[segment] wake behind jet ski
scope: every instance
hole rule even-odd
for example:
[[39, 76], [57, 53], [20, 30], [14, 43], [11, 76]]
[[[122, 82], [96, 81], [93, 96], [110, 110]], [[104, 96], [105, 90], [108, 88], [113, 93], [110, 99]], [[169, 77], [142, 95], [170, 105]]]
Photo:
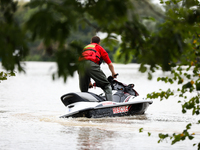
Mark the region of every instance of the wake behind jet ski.
[[82, 92], [70, 93], [66, 94], [61, 97], [61, 100], [66, 107], [66, 114], [60, 117], [63, 118], [72, 117], [74, 118], [78, 117], [97, 118], [106, 117], [127, 116], [140, 114], [144, 114], [147, 109], [149, 105], [153, 103], [152, 100], [146, 100], [143, 98], [139, 96], [139, 95], [134, 88], [133, 90], [134, 84], [131, 84], [127, 85], [120, 82], [116, 80], [111, 76], [109, 76], [108, 79], [112, 87], [113, 92], [116, 91], [113, 95], [113, 101], [106, 101], [106, 100], [105, 96], [98, 95], [90, 92]]

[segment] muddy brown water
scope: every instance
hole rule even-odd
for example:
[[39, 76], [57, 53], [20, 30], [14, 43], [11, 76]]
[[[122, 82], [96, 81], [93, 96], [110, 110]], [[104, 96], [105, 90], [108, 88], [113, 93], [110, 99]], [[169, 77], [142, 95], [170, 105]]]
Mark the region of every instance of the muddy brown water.
[[[62, 79], [52, 81], [51, 75], [56, 69], [56, 63], [32, 62], [26, 62], [26, 74], [17, 73], [15, 77], [9, 77], [7, 81], [1, 81], [0, 86], [0, 150], [49, 150], [53, 149], [62, 150], [98, 149], [105, 150], [119, 150], [123, 149], [148, 150], [150, 149], [155, 150], [182, 149], [180, 150], [197, 149], [197, 147], [191, 145], [200, 141], [200, 126], [196, 123], [200, 116], [192, 116], [190, 112], [183, 114], [181, 112], [181, 105], [177, 103], [179, 97], [172, 97], [168, 100], [164, 100], [161, 102], [157, 99], [153, 100], [153, 104], [151, 104], [144, 115], [140, 115], [124, 117], [88, 119], [89, 118], [67, 118], [69, 119], [60, 118], [65, 112], [65, 108], [60, 99], [61, 96], [66, 93], [79, 91], [78, 84], [78, 77], [76, 72], [73, 77], [69, 77], [65, 84]], [[127, 84], [131, 83], [135, 83], [135, 88], [139, 94], [145, 96], [149, 93], [161, 89], [176, 88], [176, 86], [157, 82], [157, 76], [170, 76], [169, 72], [164, 74], [160, 71], [154, 73], [154, 77], [152, 81], [147, 80], [146, 74], [139, 73], [138, 70], [139, 65], [135, 64], [123, 65], [115, 64], [115, 71], [119, 73], [118, 80]], [[190, 133], [195, 133], [195, 139], [191, 141], [187, 139], [186, 141], [171, 145], [171, 141], [168, 139], [158, 144], [158, 133], [180, 133], [188, 123], [193, 123]], [[110, 75], [106, 65], [101, 65], [107, 76]], [[91, 89], [90, 92], [94, 92], [98, 94], [102, 93], [102, 89]], [[143, 133], [138, 131], [143, 127]], [[151, 136], [147, 136], [150, 132]]]

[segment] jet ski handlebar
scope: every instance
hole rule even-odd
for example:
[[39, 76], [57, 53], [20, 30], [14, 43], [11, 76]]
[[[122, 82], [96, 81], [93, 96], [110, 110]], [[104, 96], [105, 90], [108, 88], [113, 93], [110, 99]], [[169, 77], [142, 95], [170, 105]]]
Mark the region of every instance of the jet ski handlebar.
[[110, 76], [107, 78], [110, 83], [112, 83], [114, 79], [115, 78], [119, 75], [118, 73], [114, 75], [114, 78], [111, 76]]
[[[134, 84], [131, 84], [127, 85], [116, 80], [111, 76], [110, 76], [107, 78], [110, 83], [113, 90], [117, 90], [120, 86], [120, 89], [124, 89], [125, 92], [130, 91], [134, 88]], [[118, 75], [117, 73], [116, 76]]]
[[119, 74], [118, 73], [114, 75], [115, 79]]
[[[109, 81], [112, 88], [112, 90], [122, 91], [128, 93], [132, 95], [138, 96], [139, 94], [132, 88], [134, 88], [134, 84], [129, 84], [127, 85], [118, 81], [113, 78], [113, 76], [110, 76], [106, 79]], [[95, 82], [92, 87], [94, 86], [95, 87], [99, 87], [98, 84], [97, 86]], [[120, 75], [118, 74], [114, 75], [116, 76]]]

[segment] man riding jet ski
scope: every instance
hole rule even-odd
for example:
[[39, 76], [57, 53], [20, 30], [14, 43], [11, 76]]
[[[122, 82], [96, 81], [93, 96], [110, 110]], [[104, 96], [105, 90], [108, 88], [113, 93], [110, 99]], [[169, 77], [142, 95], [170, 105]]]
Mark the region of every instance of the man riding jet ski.
[[89, 92], [85, 92], [69, 93], [62, 96], [61, 99], [63, 103], [66, 107], [66, 114], [62, 116], [61, 117], [61, 118], [74, 117], [81, 117], [94, 118], [109, 117], [122, 116], [126, 116], [140, 114], [144, 114], [149, 105], [153, 103], [151, 100], [145, 100], [144, 98], [140, 97], [138, 93], [133, 89], [134, 85], [135, 84], [132, 84], [126, 85], [116, 80], [111, 76], [107, 78], [111, 85], [113, 91], [117, 91], [112, 95], [113, 101], [107, 101], [105, 96], [97, 95], [93, 93]]
[[[108, 117], [130, 115], [139, 114], [143, 114], [149, 105], [153, 101], [144, 100], [144, 98], [140, 98], [137, 92], [133, 89], [134, 85], [132, 84], [126, 85], [119, 82], [113, 79], [117, 76], [114, 70], [114, 67], [109, 57], [107, 52], [100, 45], [100, 39], [97, 35], [91, 38], [91, 44], [85, 46], [83, 50], [82, 55], [79, 59], [80, 61], [84, 61], [84, 65], [83, 70], [78, 70], [79, 76], [79, 84], [81, 92], [75, 93], [70, 93], [62, 96], [61, 99], [67, 109], [65, 115], [60, 117], [86, 117], [90, 118], [92, 117], [96, 118], [103, 117]], [[105, 93], [105, 96], [97, 95], [93, 93], [88, 92], [89, 85], [92, 86], [90, 80], [91, 78], [95, 81], [96, 85], [100, 87]], [[100, 67], [102, 60], [107, 64], [110, 71], [112, 75], [107, 79]], [[112, 95], [112, 90], [116, 90], [116, 94]]]
[[94, 36], [91, 40], [91, 43], [83, 48], [83, 50], [82, 54], [79, 58], [79, 60], [83, 65], [82, 69], [78, 71], [79, 79], [79, 85], [81, 92], [88, 92], [89, 85], [90, 86], [92, 86], [91, 79], [93, 79], [98, 86], [105, 92], [105, 96], [108, 101], [113, 101], [112, 98], [112, 90], [110, 84], [107, 79], [106, 75], [104, 73], [101, 69], [100, 66], [103, 60], [106, 64], [107, 64], [113, 78], [114, 76], [114, 79], [116, 74], [114, 68], [114, 67], [108, 55], [108, 54], [104, 48], [100, 46], [100, 39], [98, 36]]

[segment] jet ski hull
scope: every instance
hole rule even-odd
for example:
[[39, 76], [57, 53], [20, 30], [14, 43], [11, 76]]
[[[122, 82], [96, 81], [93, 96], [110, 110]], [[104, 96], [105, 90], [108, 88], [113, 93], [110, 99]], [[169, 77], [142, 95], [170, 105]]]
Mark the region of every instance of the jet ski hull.
[[[99, 105], [95, 107], [86, 108], [82, 109], [79, 109], [77, 112], [76, 110], [74, 111], [69, 108], [68, 109], [65, 115], [61, 116], [61, 118], [66, 118], [70, 117], [74, 118], [81, 117], [94, 118], [111, 117], [129, 116], [134, 115], [140, 115], [144, 114], [149, 105], [153, 102], [150, 101], [142, 101], [138, 102], [132, 102], [122, 103], [118, 104], [114, 103], [112, 105], [108, 105], [104, 106]], [[107, 103], [109, 103], [108, 101]], [[111, 101], [110, 103], [112, 103]]]

